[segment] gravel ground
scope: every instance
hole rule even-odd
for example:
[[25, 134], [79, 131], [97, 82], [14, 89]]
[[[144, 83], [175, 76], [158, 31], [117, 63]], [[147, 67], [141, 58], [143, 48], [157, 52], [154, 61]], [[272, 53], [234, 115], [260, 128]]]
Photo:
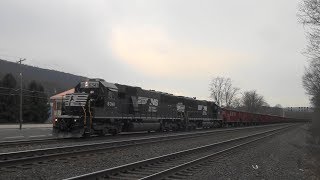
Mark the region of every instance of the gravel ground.
[[[116, 149], [114, 150], [110, 150], [99, 153], [89, 154], [80, 158], [60, 160], [53, 162], [49, 162], [29, 167], [15, 171], [8, 169], [0, 169], [0, 179], [60, 179], [70, 177], [117, 166], [136, 161], [170, 153], [204, 145], [245, 135], [258, 132], [261, 128], [258, 130], [254, 129], [241, 131], [230, 133], [226, 133], [182, 140], [177, 140], [166, 142], [156, 143]], [[262, 130], [272, 129], [272, 127], [267, 127]]]
[[319, 179], [319, 177], [312, 177], [312, 178], [305, 173], [306, 169], [306, 165], [310, 159], [307, 159], [306, 139], [307, 135], [307, 125], [303, 125], [275, 136], [266, 139], [262, 142], [258, 142], [242, 149], [237, 152], [227, 155], [227, 156], [218, 158], [215, 163], [211, 164], [211, 167], [203, 167], [201, 171], [196, 172], [193, 176], [188, 179], [230, 179], [284, 179], [288, 180], [301, 179]]

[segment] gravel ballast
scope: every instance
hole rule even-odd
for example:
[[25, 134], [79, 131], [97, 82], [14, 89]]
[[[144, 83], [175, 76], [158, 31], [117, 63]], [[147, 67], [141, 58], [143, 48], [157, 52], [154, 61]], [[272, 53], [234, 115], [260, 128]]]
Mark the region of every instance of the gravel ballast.
[[229, 133], [213, 134], [209, 136], [199, 137], [195, 138], [148, 144], [105, 151], [98, 154], [96, 153], [90, 153], [86, 155], [82, 155], [81, 158], [67, 159], [61, 158], [61, 160], [52, 162], [44, 162], [43, 164], [28, 166], [18, 169], [1, 169], [0, 179], [61, 179], [96, 171], [129, 163], [174, 152], [196, 147], [225, 140], [258, 132], [275, 128], [273, 127], [266, 127], [264, 128], [254, 129], [232, 132], [234, 133]]
[[306, 157], [306, 147], [307, 125], [301, 126], [281, 134], [266, 139], [262, 142], [258, 142], [253, 145], [243, 148], [236, 152], [219, 158], [209, 167], [205, 167], [187, 179], [201, 179], [205, 180], [218, 179], [281, 179], [289, 180], [300, 179], [309, 179], [305, 172], [305, 165], [308, 160]]

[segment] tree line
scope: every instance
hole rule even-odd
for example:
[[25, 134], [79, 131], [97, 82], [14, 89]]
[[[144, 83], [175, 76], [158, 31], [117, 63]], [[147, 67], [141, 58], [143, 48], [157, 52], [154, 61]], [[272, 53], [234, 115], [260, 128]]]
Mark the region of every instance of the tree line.
[[309, 62], [307, 67], [305, 67], [305, 71], [302, 78], [302, 82], [303, 86], [306, 91], [307, 95], [310, 97], [310, 101], [313, 106], [315, 110], [314, 115], [312, 120], [311, 133], [314, 138], [316, 144], [320, 144], [320, 0], [303, 0], [300, 6], [298, 17], [299, 21], [304, 27], [306, 31], [307, 45], [304, 54], [307, 58]]
[[306, 31], [307, 43], [308, 43], [304, 53], [307, 57], [309, 61], [308, 65], [305, 69], [304, 75], [302, 79], [303, 86], [310, 98], [312, 105], [317, 108], [320, 108], [320, 1], [314, 0], [304, 0], [300, 6], [300, 10], [298, 15], [300, 23], [304, 25]]
[[282, 106], [279, 104], [271, 108], [262, 95], [258, 94], [256, 90], [252, 90], [248, 91], [240, 92], [240, 88], [233, 86], [230, 78], [220, 77], [219, 76], [212, 78], [211, 82], [209, 86], [210, 92], [210, 97], [214, 100], [217, 105], [224, 107], [256, 113], [264, 113], [276, 115], [282, 115]]
[[[22, 105], [23, 114], [22, 116], [23, 122], [32, 122], [39, 123], [43, 122], [47, 120], [49, 116], [49, 110], [48, 95], [45, 93], [44, 88], [40, 83], [32, 80], [29, 84], [24, 84], [22, 89], [23, 99], [23, 107]], [[11, 73], [7, 73], [0, 81], [0, 122], [9, 123], [14, 123], [19, 122], [20, 96], [20, 88], [19, 84], [15, 78]]]

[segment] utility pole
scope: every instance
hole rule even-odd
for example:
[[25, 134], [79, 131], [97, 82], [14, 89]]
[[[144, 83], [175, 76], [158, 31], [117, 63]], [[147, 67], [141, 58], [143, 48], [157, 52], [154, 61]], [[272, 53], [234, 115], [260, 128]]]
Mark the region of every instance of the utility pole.
[[23, 58], [25, 59], [20, 58], [20, 59], [17, 63], [21, 64], [20, 65], [20, 112], [19, 127], [20, 131], [22, 128], [22, 121], [23, 123], [22, 116], [22, 67], [21, 63], [27, 59]]

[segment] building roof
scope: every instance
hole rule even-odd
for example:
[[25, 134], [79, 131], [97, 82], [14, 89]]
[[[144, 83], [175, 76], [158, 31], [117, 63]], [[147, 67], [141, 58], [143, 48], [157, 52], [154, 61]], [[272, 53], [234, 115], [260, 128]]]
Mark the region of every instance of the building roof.
[[66, 94], [70, 94], [75, 92], [75, 89], [73, 88], [71, 89], [70, 89], [66, 91], [60, 93], [50, 97], [51, 100], [60, 99], [62, 99], [64, 95], [65, 97]]

